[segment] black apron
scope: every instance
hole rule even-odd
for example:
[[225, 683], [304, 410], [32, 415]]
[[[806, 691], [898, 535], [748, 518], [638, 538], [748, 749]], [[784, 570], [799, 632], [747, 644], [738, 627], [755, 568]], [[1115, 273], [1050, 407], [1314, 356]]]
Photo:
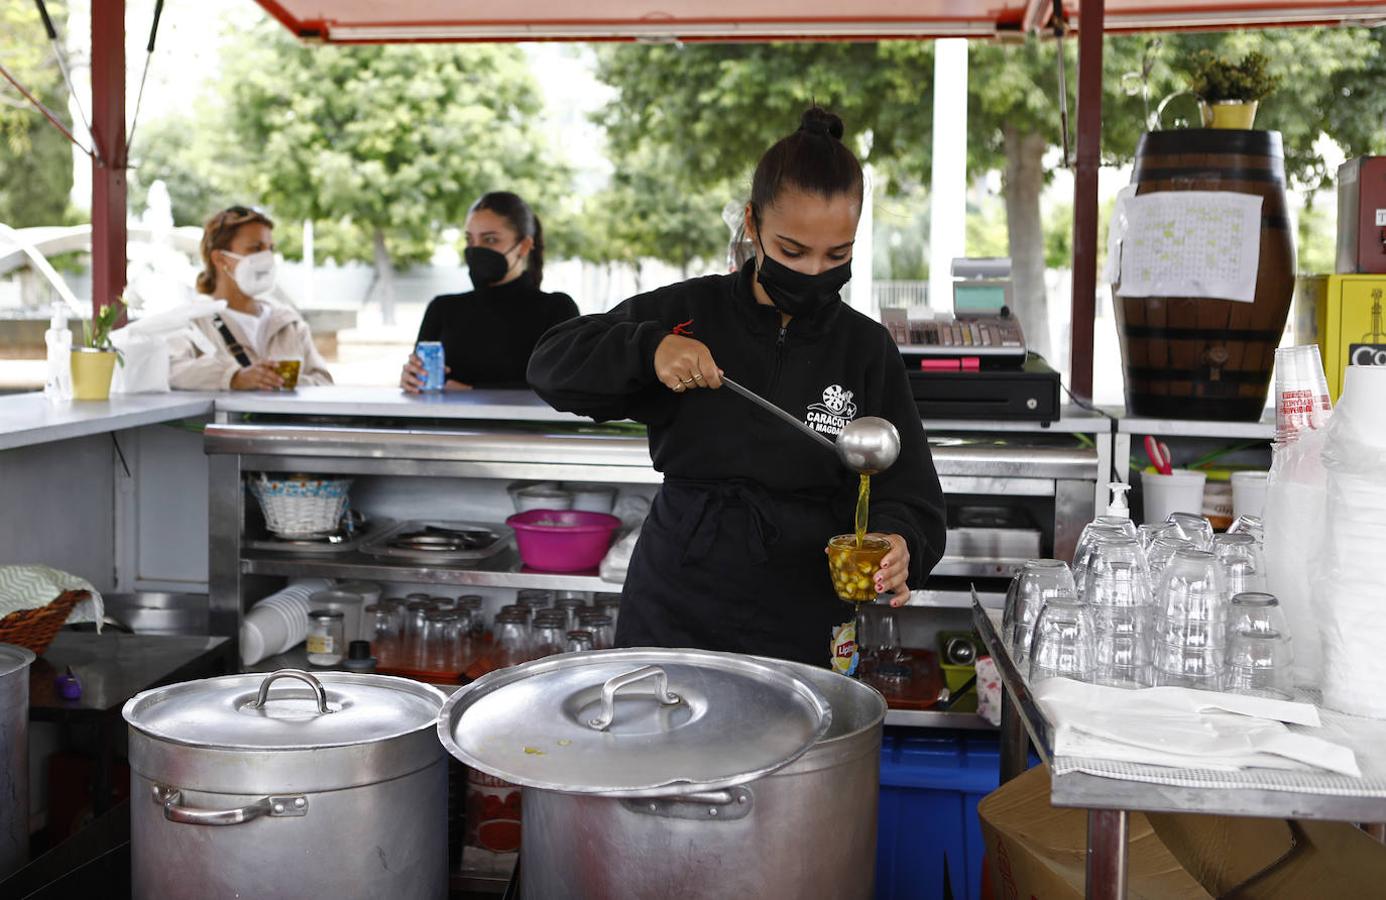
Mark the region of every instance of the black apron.
[[827, 496], [772, 494], [760, 485], [746, 481], [705, 482], [669, 478], [655, 498], [632, 557], [624, 587], [616, 639], [617, 646], [685, 647], [771, 656], [824, 667], [829, 666], [832, 629], [854, 617], [853, 607], [835, 597], [824, 549], [830, 537], [841, 532], [842, 516]]

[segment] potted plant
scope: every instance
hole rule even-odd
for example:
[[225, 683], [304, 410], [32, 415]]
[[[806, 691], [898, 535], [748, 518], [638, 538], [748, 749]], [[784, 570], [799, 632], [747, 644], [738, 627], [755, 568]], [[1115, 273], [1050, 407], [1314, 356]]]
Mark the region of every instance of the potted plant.
[[83, 346], [72, 349], [71, 360], [73, 388], [73, 398], [77, 400], [105, 400], [109, 398], [110, 388], [115, 364], [122, 361], [120, 352], [111, 343], [111, 332], [126, 307], [122, 298], [117, 297], [114, 301], [100, 309], [85, 326]]
[[1196, 53], [1189, 64], [1189, 90], [1200, 99], [1204, 126], [1211, 128], [1252, 129], [1259, 101], [1274, 93], [1281, 80], [1268, 72], [1269, 60], [1263, 53], [1249, 52], [1237, 63], [1206, 50]]

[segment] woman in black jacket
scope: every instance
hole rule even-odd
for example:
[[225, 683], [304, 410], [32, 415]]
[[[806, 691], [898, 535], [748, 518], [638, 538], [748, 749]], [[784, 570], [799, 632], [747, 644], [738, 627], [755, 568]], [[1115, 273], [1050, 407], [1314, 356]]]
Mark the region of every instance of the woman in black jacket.
[[[472, 292], [435, 296], [426, 310], [416, 341], [442, 341], [446, 368], [445, 390], [464, 390], [476, 387], [526, 387], [525, 374], [530, 355], [539, 338], [553, 325], [577, 316], [577, 306], [568, 294], [542, 292], [544, 245], [542, 224], [527, 203], [513, 192], [493, 192], [483, 195], [470, 208], [465, 225], [466, 241], [465, 258], [473, 286]], [[426, 374], [417, 356], [412, 353], [401, 373], [401, 388], [410, 393], [419, 392]]]
[[756, 260], [735, 274], [696, 279], [632, 298], [607, 313], [574, 319], [550, 330], [535, 349], [528, 371], [529, 383], [554, 407], [604, 420], [630, 418], [647, 424], [654, 465], [666, 476], [630, 561], [617, 637], [620, 646], [690, 647], [762, 654], [826, 666], [835, 628], [852, 615], [834, 593], [823, 551], [830, 536], [851, 530], [857, 478], [835, 456], [731, 392], [718, 390], [724, 372], [831, 438], [856, 416], [882, 416], [901, 432], [903, 452], [890, 470], [873, 478], [870, 529], [891, 541], [875, 586], [898, 606], [925, 579], [943, 552], [944, 510], [941, 490], [900, 355], [884, 327], [843, 304], [837, 294], [850, 277], [851, 254], [863, 197], [862, 167], [842, 142], [842, 120], [816, 107], [804, 113], [800, 129], [769, 148], [757, 165], [745, 222]]

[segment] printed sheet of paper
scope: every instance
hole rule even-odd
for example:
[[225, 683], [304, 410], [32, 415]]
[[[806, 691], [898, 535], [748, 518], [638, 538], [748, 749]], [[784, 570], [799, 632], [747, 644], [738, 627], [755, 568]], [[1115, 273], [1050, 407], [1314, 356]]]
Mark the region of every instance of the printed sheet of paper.
[[1120, 295], [1127, 297], [1191, 297], [1253, 302], [1259, 261], [1262, 197], [1242, 193], [1203, 191], [1169, 191], [1126, 197], [1122, 205], [1126, 229], [1120, 240]]

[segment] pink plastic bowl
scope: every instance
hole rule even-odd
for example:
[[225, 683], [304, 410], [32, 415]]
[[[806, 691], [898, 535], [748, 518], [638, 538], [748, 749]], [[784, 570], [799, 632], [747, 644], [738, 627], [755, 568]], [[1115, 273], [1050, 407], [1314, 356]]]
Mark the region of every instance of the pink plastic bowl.
[[575, 572], [597, 568], [609, 549], [622, 520], [612, 515], [587, 511], [538, 509], [512, 515], [505, 523], [515, 531], [519, 553], [526, 566], [551, 572]]

